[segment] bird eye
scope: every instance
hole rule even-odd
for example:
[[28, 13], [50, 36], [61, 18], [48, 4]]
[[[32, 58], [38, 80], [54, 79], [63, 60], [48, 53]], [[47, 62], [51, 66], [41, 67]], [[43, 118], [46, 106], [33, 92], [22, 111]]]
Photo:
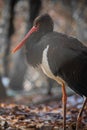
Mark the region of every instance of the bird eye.
[[39, 28], [39, 23], [36, 23], [35, 26], [37, 28]]

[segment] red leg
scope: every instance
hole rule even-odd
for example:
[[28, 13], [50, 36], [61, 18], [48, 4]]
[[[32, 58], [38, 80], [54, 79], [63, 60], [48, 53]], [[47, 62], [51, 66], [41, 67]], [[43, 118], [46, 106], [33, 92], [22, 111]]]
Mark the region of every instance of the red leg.
[[65, 87], [64, 82], [62, 85], [62, 92], [63, 96], [62, 97], [63, 109], [63, 130], [66, 130], [66, 109], [67, 97]]
[[87, 96], [82, 106], [82, 108], [79, 113], [77, 119], [76, 130], [79, 130], [79, 127], [81, 123], [82, 119], [82, 114], [85, 106], [87, 102]]

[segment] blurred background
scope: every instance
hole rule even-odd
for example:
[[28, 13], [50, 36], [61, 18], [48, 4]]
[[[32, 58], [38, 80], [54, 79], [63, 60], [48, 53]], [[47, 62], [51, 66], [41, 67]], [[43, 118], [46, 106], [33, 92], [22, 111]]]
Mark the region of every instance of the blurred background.
[[[24, 36], [32, 26], [33, 24], [33, 20], [39, 15], [44, 13], [48, 13], [53, 19], [54, 23], [54, 30], [60, 32], [70, 35], [79, 39], [83, 44], [87, 45], [87, 0], [0, 0], [0, 99], [6, 100], [10, 97], [14, 97], [15, 101], [19, 103], [19, 102], [27, 104], [25, 103], [25, 99], [27, 103], [36, 102], [40, 101], [41, 97], [48, 98], [48, 96], [52, 97], [56, 99], [59, 95], [60, 98], [61, 93], [61, 89], [56, 83], [56, 82], [51, 80], [44, 75], [41, 70], [36, 70], [27, 64], [25, 56], [24, 48], [23, 48], [15, 54], [11, 54], [11, 50], [13, 49]], [[69, 95], [73, 94], [73, 93], [70, 89], [67, 89], [68, 96]]]

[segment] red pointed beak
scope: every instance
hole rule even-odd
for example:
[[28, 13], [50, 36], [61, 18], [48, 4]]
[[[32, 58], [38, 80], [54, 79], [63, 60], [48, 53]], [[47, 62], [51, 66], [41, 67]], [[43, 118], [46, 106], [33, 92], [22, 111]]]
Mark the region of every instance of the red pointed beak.
[[32, 33], [37, 31], [38, 29], [38, 27], [33, 26], [30, 31], [26, 34], [24, 38], [12, 51], [12, 53], [14, 53], [22, 47], [26, 42], [29, 37]]

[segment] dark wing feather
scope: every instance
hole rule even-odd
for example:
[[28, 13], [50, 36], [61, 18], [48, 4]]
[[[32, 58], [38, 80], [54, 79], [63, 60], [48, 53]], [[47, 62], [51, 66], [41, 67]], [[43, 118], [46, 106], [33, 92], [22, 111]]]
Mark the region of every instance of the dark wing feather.
[[[55, 33], [54, 35], [53, 33], [51, 40], [49, 40], [45, 39], [50, 42], [49, 45], [48, 60], [50, 67], [51, 70], [55, 76], [59, 76], [64, 80], [65, 80], [68, 85], [74, 90], [81, 95], [83, 95], [87, 97], [87, 49], [81, 42], [76, 39], [71, 37], [67, 37], [66, 35], [58, 34], [60, 33]], [[51, 35], [50, 36], [51, 38]]]
[[77, 57], [73, 59], [72, 60], [67, 62], [60, 67], [59, 72], [58, 72], [61, 77], [66, 81], [69, 87], [70, 87], [78, 93], [78, 94], [83, 95], [87, 97], [87, 57], [85, 60], [84, 55], [80, 55], [83, 57]]

